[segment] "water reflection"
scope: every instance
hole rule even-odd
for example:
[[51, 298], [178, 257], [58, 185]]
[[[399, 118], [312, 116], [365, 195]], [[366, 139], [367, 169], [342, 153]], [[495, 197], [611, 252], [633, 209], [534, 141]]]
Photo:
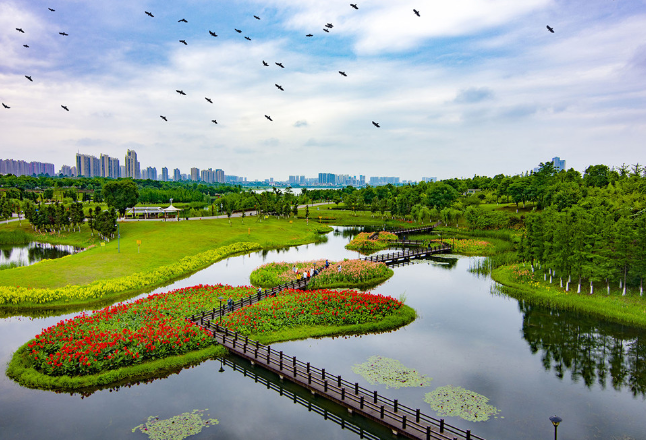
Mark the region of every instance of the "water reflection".
[[299, 404], [308, 409], [308, 411], [319, 415], [326, 420], [333, 422], [362, 438], [377, 440], [388, 438], [392, 435], [389, 429], [358, 414], [352, 414], [344, 407], [322, 397], [315, 395], [305, 388], [288, 380], [284, 381], [276, 374], [263, 368], [256, 368], [247, 360], [234, 355], [221, 359], [222, 365], [219, 372], [223, 374], [226, 370], [222, 366], [226, 366], [255, 382], [263, 385], [268, 389], [278, 392], [280, 396], [290, 400], [295, 404]]
[[0, 246], [0, 265], [4, 265], [15, 264], [21, 266], [25, 266], [30, 265], [42, 260], [59, 258], [79, 252], [82, 248], [66, 245], [55, 245], [47, 243], [31, 242], [28, 245], [22, 245]]
[[543, 366], [548, 371], [552, 370], [559, 379], [563, 379], [569, 370], [572, 382], [582, 381], [589, 389], [596, 383], [604, 390], [609, 383], [616, 391], [626, 388], [630, 390], [633, 396], [646, 397], [646, 349], [644, 332], [638, 329], [602, 321], [582, 314], [548, 309], [531, 305], [520, 299], [519, 308], [523, 315], [522, 333], [533, 354], [540, 352]]

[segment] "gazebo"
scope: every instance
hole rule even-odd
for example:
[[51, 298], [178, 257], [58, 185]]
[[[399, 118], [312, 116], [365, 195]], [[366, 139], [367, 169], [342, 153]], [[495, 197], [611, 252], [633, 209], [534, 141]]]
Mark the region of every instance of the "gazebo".
[[170, 206], [164, 209], [163, 210], [165, 214], [166, 215], [170, 214], [172, 216], [176, 216], [174, 215], [182, 210], [173, 206], [172, 203], [172, 198]]

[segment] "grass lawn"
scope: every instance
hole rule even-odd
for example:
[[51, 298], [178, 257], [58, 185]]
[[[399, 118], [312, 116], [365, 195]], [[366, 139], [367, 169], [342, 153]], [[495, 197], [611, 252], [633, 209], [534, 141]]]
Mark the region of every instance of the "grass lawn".
[[[120, 222], [120, 254], [117, 250], [118, 242], [115, 238], [104, 246], [98, 246], [99, 240], [91, 236], [87, 226], [83, 226], [83, 233], [73, 232], [50, 236], [39, 236], [34, 233], [34, 240], [81, 246], [95, 245], [86, 251], [60, 259], [43, 261], [28, 267], [0, 271], [0, 285], [47, 288], [61, 287], [67, 285], [84, 285], [100, 279], [112, 279], [150, 270], [176, 262], [186, 256], [191, 256], [218, 247], [240, 242], [255, 242], [266, 248], [307, 243], [318, 241], [317, 224], [306, 225], [305, 221], [295, 221], [268, 219], [258, 223], [253, 216], [242, 223], [240, 218], [234, 218], [230, 227], [228, 220], [214, 220], [171, 222]], [[19, 226], [15, 223], [0, 225], [0, 231], [13, 229]], [[31, 233], [31, 227], [24, 221], [21, 229]]]

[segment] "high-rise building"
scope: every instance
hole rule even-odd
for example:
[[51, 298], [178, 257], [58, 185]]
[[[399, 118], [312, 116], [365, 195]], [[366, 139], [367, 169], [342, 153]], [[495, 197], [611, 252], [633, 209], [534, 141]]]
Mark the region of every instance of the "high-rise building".
[[199, 181], [200, 177], [199, 172], [200, 174], [200, 170], [198, 168], [194, 167], [192, 167], [191, 170], [191, 181]]
[[139, 163], [137, 160], [137, 153], [133, 150], [127, 150], [127, 153], [125, 157], [125, 175], [124, 177], [128, 178], [139, 179], [140, 177]]
[[169, 180], [168, 168], [167, 167], [163, 167], [161, 171], [162, 171], [161, 176], [161, 181], [163, 181], [165, 182]]
[[33, 161], [28, 163], [28, 162], [21, 160], [5, 159], [0, 161], [0, 174], [12, 174], [16, 176], [29, 175], [46, 175], [55, 176], [55, 171], [54, 164]]
[[178, 181], [182, 180], [181, 175], [179, 168], [176, 168], [174, 169], [173, 180], [177, 182]]
[[336, 183], [336, 176], [335, 174], [327, 173], [319, 173], [318, 183], [321, 185], [335, 185]]
[[201, 175], [201, 181], [207, 183], [213, 183], [215, 178], [215, 172], [210, 168], [207, 170], [201, 170], [200, 177]]
[[553, 157], [552, 160], [553, 165], [556, 172], [559, 172], [566, 169], [566, 162], [565, 160], [561, 160], [560, 157]]
[[437, 182], [437, 178], [435, 177], [422, 177], [422, 181], [425, 182]]
[[120, 169], [119, 160], [106, 155], [100, 154], [100, 176], [105, 177], [112, 178], [116, 178], [120, 177]]
[[215, 178], [214, 182], [221, 183], [225, 183], [225, 176], [226, 178], [224, 171], [221, 169], [216, 169], [215, 172]]
[[94, 156], [77, 153], [76, 156], [76, 164], [77, 172], [79, 177], [101, 177], [101, 161]]
[[157, 171], [155, 167], [148, 167], [143, 171], [142, 172], [141, 179], [144, 179], [157, 180]]
[[72, 167], [71, 167], [67, 165], [62, 165], [60, 171], [59, 170], [59, 175], [61, 175], [65, 177], [72, 177], [75, 175], [73, 174], [72, 173]]

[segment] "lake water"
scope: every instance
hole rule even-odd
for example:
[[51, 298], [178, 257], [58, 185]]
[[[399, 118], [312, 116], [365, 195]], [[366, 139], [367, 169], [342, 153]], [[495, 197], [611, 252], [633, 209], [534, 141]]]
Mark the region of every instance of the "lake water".
[[25, 245], [0, 245], [0, 265], [15, 263], [25, 266], [33, 264], [44, 259], [52, 259], [59, 258], [79, 252], [82, 248], [66, 245], [54, 245], [47, 243], [32, 242]]
[[[418, 311], [419, 318], [408, 326], [393, 332], [355, 337], [313, 339], [274, 344], [275, 348], [367, 388], [439, 418], [423, 400], [425, 393], [447, 385], [459, 386], [485, 396], [501, 413], [485, 422], [471, 422], [455, 417], [443, 417], [451, 424], [490, 440], [551, 440], [555, 432], [548, 418], [555, 414], [563, 418], [558, 432], [560, 440], [617, 439], [646, 439], [646, 359], [645, 332], [570, 313], [529, 306], [503, 294], [490, 279], [467, 271], [478, 258], [449, 257], [422, 261], [394, 268], [395, 276], [372, 291], [406, 299], [406, 303]], [[250, 371], [244, 374], [214, 359], [162, 379], [113, 390], [102, 390], [85, 397], [23, 388], [4, 376], [0, 380], [0, 438], [147, 439], [145, 434], [131, 430], [153, 416], [165, 419], [197, 409], [206, 410], [203, 417], [219, 419], [219, 423], [190, 438], [245, 439], [354, 439], [360, 437], [292, 400], [290, 392], [309, 394], [287, 383], [283, 395], [252, 376], [256, 373], [279, 385], [278, 379], [233, 358], [235, 364]], [[259, 265], [272, 261], [356, 258], [357, 254], [342, 248], [351, 238], [341, 232], [329, 235], [328, 242], [229, 258], [156, 292], [198, 284], [249, 284], [249, 273]], [[433, 379], [427, 388], [386, 389], [384, 385], [372, 385], [351, 370], [353, 366], [375, 355], [393, 358]], [[71, 315], [33, 319], [16, 316], [0, 320], [0, 361], [4, 366], [15, 350], [43, 329]], [[384, 439], [394, 438], [390, 433], [346, 412], [345, 418]], [[336, 410], [321, 398], [309, 398], [318, 406]]]

